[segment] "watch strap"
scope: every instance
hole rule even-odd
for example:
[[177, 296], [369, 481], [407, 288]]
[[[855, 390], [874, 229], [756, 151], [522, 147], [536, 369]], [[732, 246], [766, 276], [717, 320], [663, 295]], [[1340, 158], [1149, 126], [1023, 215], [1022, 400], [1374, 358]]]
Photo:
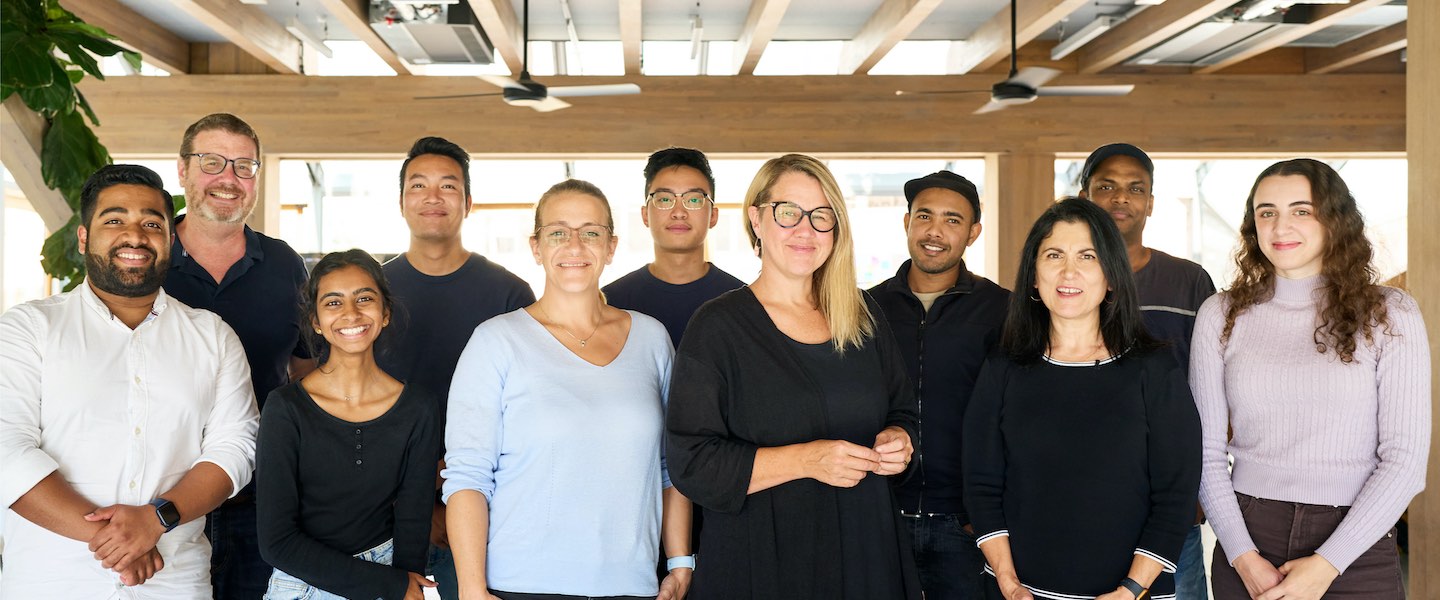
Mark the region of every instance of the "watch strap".
[[1120, 585], [1128, 590], [1135, 596], [1135, 600], [1144, 600], [1149, 597], [1149, 590], [1138, 582], [1131, 578], [1127, 577], [1121, 580]]
[[666, 562], [666, 567], [667, 571], [673, 570], [679, 568], [688, 568], [694, 570], [696, 565], [696, 558], [694, 554], [687, 556], [681, 556], [668, 558]]

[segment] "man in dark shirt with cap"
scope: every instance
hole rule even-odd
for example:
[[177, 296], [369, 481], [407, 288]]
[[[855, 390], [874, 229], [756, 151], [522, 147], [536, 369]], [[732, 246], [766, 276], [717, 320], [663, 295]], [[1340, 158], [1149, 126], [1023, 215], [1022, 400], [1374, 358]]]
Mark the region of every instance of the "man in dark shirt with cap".
[[[1080, 196], [1091, 200], [1112, 216], [1125, 241], [1146, 327], [1152, 335], [1168, 343], [1179, 365], [1188, 370], [1190, 343], [1197, 311], [1203, 302], [1216, 291], [1210, 276], [1199, 264], [1142, 245], [1144, 228], [1154, 206], [1153, 183], [1154, 165], [1149, 156], [1136, 146], [1124, 143], [1112, 143], [1096, 149], [1087, 159], [1082, 170]], [[1188, 534], [1175, 575], [1177, 600], [1202, 600], [1208, 598], [1198, 518], [1197, 523]]]
[[983, 598], [983, 560], [962, 501], [961, 438], [963, 416], [984, 359], [998, 341], [1010, 293], [989, 280], [968, 272], [963, 261], [964, 250], [980, 236], [981, 205], [975, 184], [947, 170], [907, 182], [904, 188], [908, 208], [904, 220], [910, 259], [901, 266], [894, 277], [868, 290], [880, 305], [896, 337], [919, 403], [920, 424], [912, 473], [895, 491], [904, 521], [910, 525], [916, 562], [926, 600]]

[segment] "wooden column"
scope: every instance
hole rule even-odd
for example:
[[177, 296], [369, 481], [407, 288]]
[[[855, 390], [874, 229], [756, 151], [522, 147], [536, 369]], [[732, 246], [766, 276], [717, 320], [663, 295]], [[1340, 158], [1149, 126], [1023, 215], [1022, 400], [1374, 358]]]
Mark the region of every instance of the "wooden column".
[[280, 157], [268, 156], [263, 159], [263, 165], [260, 170], [256, 187], [259, 197], [253, 211], [247, 220], [247, 224], [254, 230], [279, 238], [279, 219], [281, 198]]
[[43, 180], [41, 168], [42, 141], [46, 126], [44, 118], [28, 108], [17, 94], [7, 99], [0, 111], [0, 149], [0, 158], [10, 171], [18, 186], [44, 222], [47, 230], [52, 232], [64, 226], [74, 212], [59, 192], [48, 187]]
[[[982, 212], [986, 215], [986, 271], [994, 275], [994, 281], [1006, 288], [1014, 287], [1021, 251], [1025, 238], [1034, 222], [1054, 200], [1054, 172], [1055, 154], [1039, 152], [1012, 152], [986, 155], [985, 196], [982, 200]], [[1013, 290], [1017, 293], [1027, 293], [1022, 290]]]
[[[1435, 110], [1436, 97], [1440, 97], [1440, 5], [1435, 2], [1411, 2], [1408, 7], [1407, 124], [1407, 150], [1409, 182], [1408, 243], [1408, 285], [1419, 304], [1427, 325], [1431, 358], [1432, 395], [1431, 402], [1433, 414], [1440, 415], [1440, 386], [1435, 385], [1434, 376], [1440, 369], [1440, 259], [1440, 240], [1434, 232], [1440, 224], [1440, 204], [1434, 200], [1440, 193], [1440, 113]], [[1440, 507], [1440, 453], [1432, 440], [1425, 489], [1412, 503], [1409, 512], [1409, 538], [1410, 598], [1440, 598]]]

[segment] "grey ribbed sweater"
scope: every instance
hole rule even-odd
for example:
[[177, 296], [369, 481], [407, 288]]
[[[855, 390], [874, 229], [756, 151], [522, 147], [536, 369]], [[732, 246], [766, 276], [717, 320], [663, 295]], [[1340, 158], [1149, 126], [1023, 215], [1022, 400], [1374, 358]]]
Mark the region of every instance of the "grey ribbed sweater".
[[[1242, 313], [1227, 344], [1219, 342], [1229, 294], [1213, 295], [1199, 310], [1192, 345], [1190, 381], [1204, 431], [1201, 501], [1230, 562], [1254, 548], [1233, 493], [1237, 491], [1254, 497], [1320, 505], [1351, 506], [1351, 511], [1317, 552], [1341, 572], [1394, 525], [1414, 495], [1423, 488], [1430, 433], [1430, 361], [1426, 332], [1415, 300], [1400, 290], [1384, 288], [1389, 314], [1390, 336], [1378, 331], [1373, 345], [1360, 341], [1352, 364], [1341, 363], [1334, 352], [1317, 353], [1314, 339], [1320, 276], [1298, 280], [1276, 277], [1275, 297]], [[1233, 472], [1227, 469], [1227, 454], [1234, 457]], [[1234, 430], [1227, 443], [1227, 426]]]

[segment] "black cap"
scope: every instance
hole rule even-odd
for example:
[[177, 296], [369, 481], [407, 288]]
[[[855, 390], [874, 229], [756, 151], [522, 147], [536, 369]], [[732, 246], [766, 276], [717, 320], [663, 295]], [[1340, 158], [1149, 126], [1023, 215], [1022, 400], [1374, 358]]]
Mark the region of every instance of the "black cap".
[[1153, 185], [1154, 165], [1150, 157], [1141, 149], [1133, 145], [1125, 143], [1113, 143], [1099, 147], [1091, 153], [1084, 163], [1080, 180], [1080, 185], [1082, 192], [1088, 187], [1088, 183], [1094, 172], [1105, 160], [1118, 155], [1125, 155], [1136, 159], [1151, 177]]
[[975, 222], [979, 222], [981, 213], [980, 200], [976, 186], [967, 179], [947, 170], [943, 170], [906, 182], [904, 186], [904, 193], [907, 200], [907, 208], [912, 205], [916, 196], [922, 191], [933, 188], [941, 188], [950, 190], [958, 193], [969, 200], [973, 208]]

